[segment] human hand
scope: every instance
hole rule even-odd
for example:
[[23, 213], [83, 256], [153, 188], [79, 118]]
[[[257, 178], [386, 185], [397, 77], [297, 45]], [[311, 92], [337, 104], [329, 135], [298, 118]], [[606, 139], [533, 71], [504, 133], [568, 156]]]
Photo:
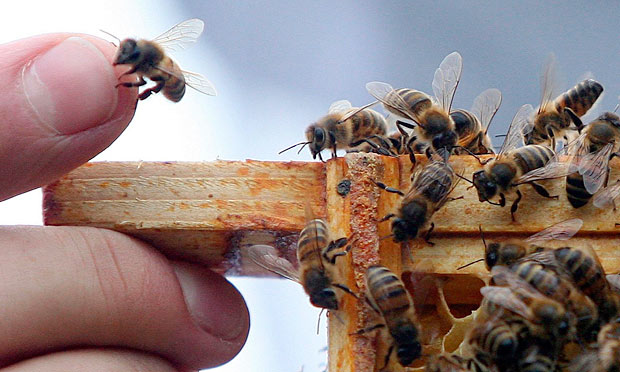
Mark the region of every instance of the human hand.
[[[117, 232], [87, 227], [12, 227], [0, 227], [0, 366], [6, 371], [187, 371], [216, 366], [230, 360], [243, 346], [248, 333], [249, 317], [246, 305], [238, 291], [221, 276], [205, 268], [187, 263], [170, 262], [149, 245]], [[88, 35], [48, 34], [0, 45], [0, 149], [0, 201], [46, 184], [88, 160], [111, 144], [125, 128], [133, 116], [137, 97], [137, 89], [115, 88], [120, 70], [116, 73], [111, 64], [116, 48], [108, 42]]]

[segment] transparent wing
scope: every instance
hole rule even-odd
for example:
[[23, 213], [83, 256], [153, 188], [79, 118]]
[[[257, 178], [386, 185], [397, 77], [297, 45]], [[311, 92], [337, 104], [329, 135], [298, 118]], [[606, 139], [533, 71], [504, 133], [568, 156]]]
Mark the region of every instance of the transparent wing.
[[620, 274], [607, 274], [606, 277], [607, 282], [608, 282], [610, 287], [615, 293], [620, 294]]
[[204, 21], [194, 18], [179, 23], [159, 36], [152, 40], [162, 47], [167, 52], [172, 52], [184, 49], [197, 41], [198, 37], [202, 34], [204, 27]]
[[182, 71], [183, 76], [187, 85], [201, 93], [213, 96], [217, 96], [217, 92], [214, 85], [207, 79], [202, 75], [197, 73], [186, 71]]
[[248, 248], [248, 256], [253, 262], [267, 270], [275, 273], [293, 281], [299, 282], [299, 277], [298, 272], [289, 261], [279, 256], [277, 250], [273, 247], [265, 245], [253, 245]]
[[512, 289], [508, 287], [490, 286], [485, 286], [479, 290], [486, 300], [524, 317], [528, 320], [531, 316], [528, 308], [524, 301], [512, 291]]
[[547, 58], [544, 65], [541, 77], [541, 100], [540, 105], [538, 111], [540, 113], [546, 110], [553, 101], [554, 91], [555, 93], [557, 82], [557, 76], [556, 59], [554, 54], [552, 52]]
[[608, 209], [614, 207], [614, 201], [620, 194], [620, 179], [614, 184], [609, 186], [601, 190], [594, 195], [593, 202], [594, 206], [600, 209]]
[[434, 78], [432, 84], [433, 91], [437, 100], [446, 112], [450, 112], [452, 101], [461, 76], [462, 68], [462, 56], [457, 52], [453, 52], [444, 58], [439, 67], [435, 72]]
[[349, 109], [351, 110], [348, 113], [341, 117], [342, 118], [339, 120], [339, 124], [347, 120], [351, 117], [364, 110], [378, 103], [380, 101], [375, 101], [361, 107]]
[[367, 91], [374, 97], [385, 105], [386, 109], [391, 112], [406, 119], [409, 119], [418, 122], [417, 117], [410, 107], [394, 89], [391, 85], [383, 82], [368, 82], [366, 86]]
[[595, 153], [590, 153], [582, 157], [579, 163], [579, 172], [583, 177], [584, 186], [588, 192], [593, 195], [604, 185], [608, 172], [608, 165], [611, 153], [614, 145], [609, 143]]
[[537, 299], [540, 300], [547, 300], [546, 296], [539, 292], [526, 281], [512, 271], [508, 267], [501, 265], [495, 265], [491, 271], [493, 282], [502, 287], [507, 289], [510, 295], [501, 295], [505, 297], [503, 304], [498, 302], [494, 302], [501, 306], [527, 318], [530, 318], [531, 314], [528, 306], [524, 303], [524, 299], [531, 300]]
[[555, 154], [544, 167], [538, 168], [531, 171], [518, 178], [514, 184], [517, 185], [529, 182], [564, 177], [574, 172], [573, 157], [567, 153], [567, 147], [565, 147]]
[[502, 98], [501, 92], [498, 89], [492, 88], [484, 91], [475, 99], [471, 110], [480, 120], [484, 133], [487, 134], [490, 124], [490, 123], [498, 110], [500, 106]]
[[552, 268], [555, 272], [565, 274], [565, 269], [557, 260], [554, 253], [553, 249], [547, 249], [540, 251], [531, 253], [516, 262], [521, 262], [525, 261], [530, 262], [534, 262], [542, 265], [545, 267]]
[[525, 239], [525, 242], [532, 243], [547, 241], [552, 240], [567, 240], [574, 236], [579, 230], [583, 226], [583, 221], [578, 218], [574, 218], [563, 221], [553, 225]]
[[566, 150], [563, 151], [568, 154], [571, 158], [570, 172], [573, 173], [579, 171], [580, 165], [581, 160], [589, 153], [589, 147], [586, 140], [587, 138], [587, 132], [583, 131], [578, 137], [571, 141], [565, 146]]
[[328, 110], [328, 114], [340, 113], [348, 111], [352, 109], [352, 105], [350, 101], [346, 100], [338, 100], [340, 101], [336, 101], [331, 104]]
[[[412, 191], [417, 190], [423, 190], [431, 187], [435, 188], [440, 187], [445, 188], [445, 192], [442, 199], [446, 197], [452, 189], [452, 185], [454, 178], [454, 171], [450, 165], [442, 160], [436, 159], [440, 156], [434, 154], [437, 158], [430, 162], [417, 173], [413, 182]], [[429, 167], [435, 164], [441, 165], [438, 167]], [[441, 202], [437, 203], [441, 205]]]
[[534, 110], [530, 103], [522, 106], [514, 116], [507, 133], [506, 137], [498, 154], [498, 157], [514, 149], [519, 145], [524, 143], [524, 135], [529, 133], [525, 131], [529, 126], [528, 124], [530, 119], [534, 113]]

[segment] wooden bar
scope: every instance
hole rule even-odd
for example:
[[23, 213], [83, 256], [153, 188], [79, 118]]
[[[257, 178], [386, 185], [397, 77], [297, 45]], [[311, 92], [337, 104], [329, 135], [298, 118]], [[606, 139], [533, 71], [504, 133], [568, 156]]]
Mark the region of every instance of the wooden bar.
[[[599, 210], [589, 204], [579, 209], [572, 208], [567, 201], [563, 179], [543, 182], [552, 195], [561, 195], [557, 200], [543, 198], [527, 185], [521, 186], [523, 197], [513, 223], [510, 216], [511, 195], [503, 208], [479, 202], [475, 189], [462, 180], [451, 195], [464, 198], [449, 202], [433, 216], [435, 230], [431, 239], [436, 244], [432, 247], [420, 238], [410, 243], [411, 256], [391, 239], [379, 239], [391, 234], [389, 222], [377, 222], [398, 207], [400, 196], [378, 189], [375, 180], [405, 191], [410, 185], [411, 165], [407, 157], [396, 158], [357, 153], [323, 163], [239, 161], [220, 161], [201, 163], [150, 163], [146, 162], [90, 163], [72, 172], [44, 189], [44, 220], [46, 225], [74, 225], [103, 227], [123, 232], [149, 242], [168, 256], [205, 264], [227, 275], [272, 276], [246, 258], [245, 251], [250, 244], [270, 244], [294, 264], [297, 235], [305, 224], [304, 206], [309, 203], [316, 216], [326, 218], [333, 238], [348, 237], [354, 242], [352, 252], [337, 262], [345, 284], [360, 296], [364, 291], [364, 272], [369, 265], [381, 263], [400, 275], [412, 294], [423, 328], [424, 354], [457, 350], [481, 298], [479, 291], [488, 275], [482, 262], [457, 271], [457, 267], [482, 257], [484, 250], [479, 233], [479, 225], [483, 228], [487, 241], [519, 237], [524, 238], [553, 224], [569, 218], [581, 218], [585, 222], [578, 235], [569, 241], [570, 245], [579, 246], [589, 244], [594, 247], [608, 273], [620, 273], [620, 257], [617, 253], [619, 230], [615, 225], [620, 219], [613, 210]], [[344, 294], [341, 312], [329, 319], [329, 371], [374, 371], [381, 367], [388, 346], [377, 332], [359, 335], [353, 333], [377, 322], [376, 315], [363, 302]], [[471, 156], [452, 156], [451, 162], [456, 170], [469, 179], [481, 165]], [[620, 177], [620, 163], [615, 158], [611, 163], [610, 184]], [[405, 370], [397, 363], [392, 363], [388, 369], [395, 371]], [[424, 156], [417, 159], [423, 165]]]

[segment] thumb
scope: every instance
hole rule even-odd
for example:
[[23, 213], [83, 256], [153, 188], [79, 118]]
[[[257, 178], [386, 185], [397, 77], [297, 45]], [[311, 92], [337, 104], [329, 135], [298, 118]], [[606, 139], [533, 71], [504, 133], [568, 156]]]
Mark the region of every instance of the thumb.
[[0, 45], [0, 133], [0, 200], [38, 187], [54, 180], [93, 157], [112, 143], [126, 127], [134, 113], [136, 102], [136, 89], [116, 88], [117, 75], [111, 63], [116, 48], [108, 42], [91, 36], [72, 34], [47, 34]]

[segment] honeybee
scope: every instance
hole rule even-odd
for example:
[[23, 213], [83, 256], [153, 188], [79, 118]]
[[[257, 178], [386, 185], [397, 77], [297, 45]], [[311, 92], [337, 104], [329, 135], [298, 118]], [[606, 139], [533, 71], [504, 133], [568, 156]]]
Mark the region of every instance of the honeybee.
[[498, 368], [495, 366], [490, 366], [482, 364], [482, 363], [474, 358], [465, 358], [453, 353], [445, 353], [445, 352], [438, 355], [432, 355], [427, 362], [425, 369], [426, 372], [499, 372]]
[[523, 352], [523, 354], [518, 360], [517, 367], [519, 372], [553, 372], [557, 371], [557, 364], [558, 354], [552, 342], [548, 340], [536, 340], [536, 343], [528, 343], [529, 345]]
[[492, 88], [484, 91], [476, 98], [470, 111], [459, 109], [452, 111], [450, 115], [455, 124], [455, 129], [458, 135], [457, 147], [453, 150], [455, 155], [468, 153], [477, 154], [483, 154], [494, 153], [491, 140], [488, 134], [488, 130], [491, 122], [496, 113], [499, 108], [502, 99], [501, 92], [497, 89]]
[[612, 157], [620, 155], [620, 120], [619, 116], [611, 112], [606, 112], [587, 125], [575, 142], [573, 164], [578, 171], [568, 175], [566, 179], [566, 187], [567, 197], [572, 206], [576, 208], [584, 206], [595, 193], [608, 181], [609, 169], [609, 161]]
[[465, 341], [471, 355], [483, 365], [498, 365], [501, 369], [516, 362], [519, 342], [518, 335], [513, 329], [510, 324], [498, 317], [495, 317], [475, 325], [469, 332], [466, 337]]
[[298, 153], [308, 144], [314, 160], [318, 156], [322, 162], [321, 150], [332, 149], [332, 157], [336, 157], [336, 150], [339, 149], [354, 147], [354, 143], [359, 144], [362, 140], [374, 135], [383, 136], [386, 132], [386, 122], [384, 116], [377, 112], [369, 108], [374, 102], [359, 108], [353, 107], [349, 101], [345, 100], [341, 100], [333, 103], [328, 110], [328, 114], [309, 126], [305, 132], [307, 140], [291, 146], [279, 152], [280, 154], [297, 146], [302, 145]]
[[569, 371], [574, 372], [588, 371], [597, 372], [608, 372], [620, 370], [620, 323], [616, 322], [612, 322], [602, 327], [599, 333], [597, 343], [593, 350], [587, 351], [576, 357], [569, 367]]
[[382, 316], [385, 324], [378, 324], [357, 333], [359, 334], [379, 328], [385, 328], [389, 334], [392, 342], [385, 358], [384, 368], [388, 364], [391, 354], [395, 350], [398, 361], [402, 366], [407, 366], [420, 357], [422, 349], [419, 339], [419, 332], [420, 328], [411, 296], [400, 279], [395, 274], [385, 267], [376, 265], [372, 265], [367, 269], [365, 278], [366, 282], [367, 294], [366, 298], [372, 309]]
[[576, 129], [580, 130], [583, 125], [580, 118], [593, 106], [603, 91], [603, 86], [595, 80], [587, 79], [579, 83], [574, 87], [562, 94], [554, 100], [552, 98], [555, 76], [555, 60], [552, 55], [546, 63], [541, 83], [542, 91], [540, 105], [536, 113], [531, 119], [532, 130], [526, 136], [526, 144], [548, 144], [551, 140], [551, 147], [555, 149], [555, 138], [561, 136], [570, 126], [571, 122], [575, 124]]
[[[474, 172], [472, 184], [476, 187], [480, 201], [503, 207], [506, 202], [505, 193], [514, 191], [517, 197], [511, 206], [511, 220], [516, 221], [514, 214], [522, 197], [518, 186], [524, 184], [530, 184], [539, 195], [549, 198], [555, 198], [559, 196], [551, 196], [546, 189], [534, 181], [563, 177], [570, 173], [570, 158], [566, 158], [566, 149], [556, 153], [550, 148], [542, 145], [529, 145], [519, 148], [515, 147], [523, 141], [523, 133], [527, 126], [527, 119], [533, 111], [532, 105], [524, 105], [519, 110], [512, 121], [503, 144], [497, 156], [486, 163], [484, 169]], [[499, 193], [499, 202], [492, 202], [490, 199], [496, 196]]]
[[184, 95], [186, 85], [191, 87], [200, 92], [209, 95], [216, 95], [216, 90], [212, 83], [199, 74], [181, 70], [177, 64], [166, 54], [172, 51], [182, 49], [194, 43], [201, 34], [204, 28], [204, 21], [195, 18], [181, 22], [159, 36], [152, 40], [128, 38], [120, 42], [118, 50], [114, 58], [113, 65], [130, 65], [131, 68], [119, 76], [119, 80], [123, 76], [134, 74], [138, 75], [139, 80], [130, 82], [119, 82], [116, 86], [133, 87], [138, 87], [146, 84], [145, 77], [154, 82], [155, 86], [146, 89], [138, 96], [141, 101], [153, 94], [162, 91], [165, 97], [174, 102], [180, 101]]
[[515, 321], [510, 318], [516, 316], [524, 321], [530, 336], [539, 339], [551, 339], [561, 343], [573, 336], [575, 331], [575, 320], [561, 303], [542, 294], [511, 270], [503, 266], [495, 266], [492, 270], [492, 283], [497, 285], [486, 286], [479, 289], [487, 302], [487, 313], [501, 313], [502, 308], [513, 314], [501, 319], [508, 321]]
[[488, 245], [480, 228], [481, 235], [485, 250], [484, 258], [479, 260], [474, 261], [457, 269], [461, 269], [470, 265], [484, 260], [486, 267], [489, 271], [496, 265], [511, 265], [534, 251], [536, 244], [552, 240], [567, 240], [574, 236], [579, 230], [584, 222], [580, 219], [576, 218], [574, 219], [565, 220], [550, 226], [531, 236], [523, 240], [513, 239], [503, 242], [491, 242]]
[[537, 260], [547, 263], [559, 269], [564, 275], [568, 276], [580, 291], [594, 301], [598, 308], [599, 315], [602, 321], [606, 322], [617, 317], [620, 313], [620, 298], [611, 288], [609, 283], [606, 278], [604, 270], [600, 261], [596, 253], [592, 247], [588, 246], [582, 248], [566, 247], [552, 249], [548, 249], [535, 253]]
[[371, 82], [366, 84], [367, 91], [381, 102], [388, 111], [405, 119], [415, 121], [417, 127], [400, 121], [400, 125], [416, 130], [413, 138], [428, 144], [435, 152], [443, 155], [446, 159], [458, 142], [458, 135], [455, 129], [455, 124], [450, 115], [451, 106], [455, 91], [459, 83], [462, 69], [462, 58], [458, 52], [453, 52], [444, 59], [435, 73], [432, 85], [436, 98], [432, 99], [429, 95], [417, 90], [403, 88], [395, 90], [391, 85], [381, 82]]
[[310, 302], [317, 307], [332, 310], [339, 310], [339, 296], [336, 289], [357, 297], [348, 287], [343, 284], [337, 283], [339, 273], [335, 266], [337, 258], [346, 255], [350, 249], [347, 237], [334, 240], [330, 239], [328, 227], [322, 219], [310, 219], [300, 234], [297, 247], [297, 257], [299, 264], [299, 271], [286, 259], [279, 257], [275, 248], [265, 245], [254, 245], [249, 247], [248, 252], [250, 259], [260, 266], [284, 277], [300, 283], [310, 298]]
[[381, 221], [392, 219], [391, 230], [395, 242], [403, 242], [416, 238], [420, 230], [430, 226], [425, 235], [425, 240], [430, 243], [429, 238], [435, 224], [431, 220], [434, 213], [438, 210], [449, 200], [448, 196], [456, 185], [455, 178], [455, 172], [447, 162], [437, 156], [433, 156], [423, 168], [419, 168], [413, 175], [410, 189], [405, 193], [401, 191], [387, 186], [380, 182], [376, 182], [377, 186], [389, 192], [396, 193], [403, 197], [396, 213], [391, 213], [385, 216]]

